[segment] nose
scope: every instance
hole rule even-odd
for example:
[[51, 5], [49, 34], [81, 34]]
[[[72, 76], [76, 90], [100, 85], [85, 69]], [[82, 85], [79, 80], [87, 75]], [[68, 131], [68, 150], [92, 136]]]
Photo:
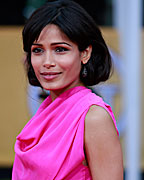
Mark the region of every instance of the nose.
[[56, 63], [55, 65], [54, 59], [51, 53], [52, 52], [46, 52], [45, 57], [44, 55], [43, 67], [47, 68], [54, 67], [55, 67]]

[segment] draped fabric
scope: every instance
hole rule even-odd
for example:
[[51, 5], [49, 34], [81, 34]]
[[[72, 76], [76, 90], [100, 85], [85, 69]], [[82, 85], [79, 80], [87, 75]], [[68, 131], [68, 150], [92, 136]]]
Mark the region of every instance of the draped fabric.
[[43, 102], [34, 117], [29, 121], [21, 132], [17, 137], [15, 145], [15, 159], [13, 167], [12, 180], [92, 180], [88, 167], [83, 165], [83, 160], [85, 159], [84, 150], [84, 123], [85, 117], [91, 105], [97, 105], [105, 108], [112, 118], [116, 128], [116, 123], [110, 106], [105, 103], [100, 97], [91, 92], [91, 90], [86, 88], [82, 86], [78, 86], [68, 90], [63, 93], [52, 102], [51, 96], [48, 96]]

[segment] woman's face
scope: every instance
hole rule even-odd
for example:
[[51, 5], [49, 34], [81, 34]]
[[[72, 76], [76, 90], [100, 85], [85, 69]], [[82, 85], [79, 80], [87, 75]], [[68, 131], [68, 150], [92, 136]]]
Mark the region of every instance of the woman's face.
[[84, 52], [80, 53], [80, 52], [77, 45], [71, 41], [69, 39], [56, 25], [50, 24], [52, 25], [47, 25], [42, 31], [37, 41], [34, 42], [31, 48], [31, 62], [35, 73], [37, 78], [44, 89], [49, 90], [55, 91], [58, 90], [64, 91], [68, 89], [82, 84], [80, 81], [80, 77], [81, 63], [83, 60]]

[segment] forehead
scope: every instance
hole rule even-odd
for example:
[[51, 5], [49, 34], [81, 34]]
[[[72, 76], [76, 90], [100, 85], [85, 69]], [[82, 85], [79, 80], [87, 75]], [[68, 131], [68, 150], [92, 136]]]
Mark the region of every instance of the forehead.
[[57, 40], [62, 41], [66, 41], [73, 42], [65, 35], [67, 34], [65, 34], [61, 31], [59, 27], [53, 24], [50, 24], [45, 27], [44, 28], [41, 32], [38, 38], [37, 42], [44, 41], [50, 41], [48, 42], [55, 41], [59, 41]]

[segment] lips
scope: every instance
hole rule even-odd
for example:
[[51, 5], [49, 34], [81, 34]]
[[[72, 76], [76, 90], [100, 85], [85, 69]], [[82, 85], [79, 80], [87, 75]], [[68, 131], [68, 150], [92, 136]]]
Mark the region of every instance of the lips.
[[61, 72], [43, 72], [39, 74], [44, 75], [48, 75], [48, 76], [61, 74]]
[[39, 74], [46, 80], [51, 80], [56, 78], [59, 77], [60, 74], [62, 74], [62, 72], [43, 72]]

